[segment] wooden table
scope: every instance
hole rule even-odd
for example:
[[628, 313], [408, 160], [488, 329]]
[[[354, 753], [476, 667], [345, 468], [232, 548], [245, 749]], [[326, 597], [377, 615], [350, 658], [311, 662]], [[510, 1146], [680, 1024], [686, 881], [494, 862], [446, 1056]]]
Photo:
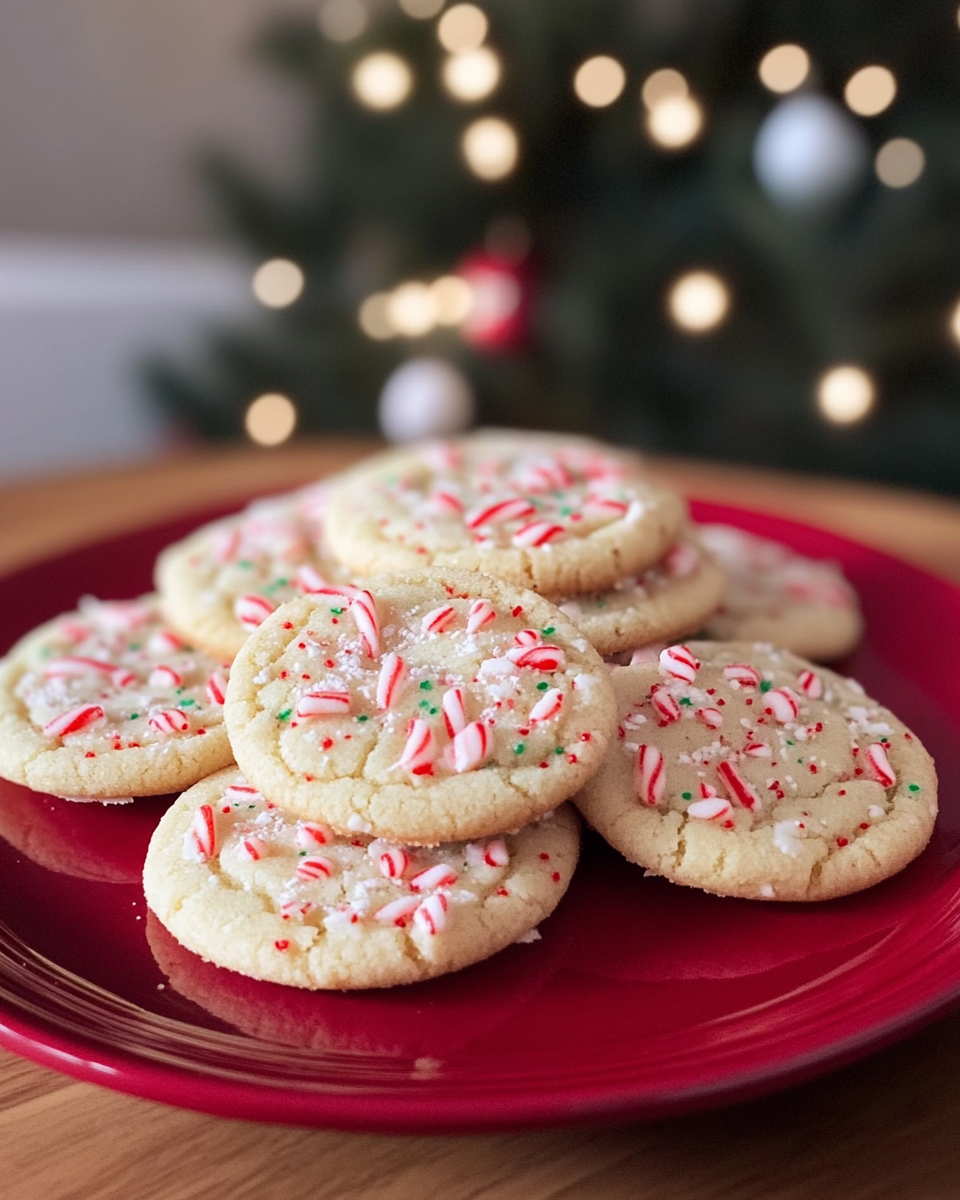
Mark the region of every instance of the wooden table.
[[[722, 1111], [647, 1124], [469, 1137], [388, 1137], [258, 1125], [193, 1114], [77, 1082], [6, 1054], [0, 1054], [0, 1145], [10, 1200], [280, 1200], [366, 1197], [415, 1198], [520, 1197], [524, 1200], [641, 1197], [645, 1200], [902, 1200], [956, 1200], [960, 1186], [960, 1012], [894, 1046], [820, 1080]], [[255, 491], [281, 490], [345, 465], [373, 443], [313, 442], [275, 452], [234, 449], [186, 454], [127, 468], [0, 489], [0, 573], [100, 537], [181, 513], [232, 502]], [[869, 486], [686, 461], [657, 460], [652, 472], [689, 495], [767, 510], [835, 530], [960, 581], [960, 505], [948, 500]]]

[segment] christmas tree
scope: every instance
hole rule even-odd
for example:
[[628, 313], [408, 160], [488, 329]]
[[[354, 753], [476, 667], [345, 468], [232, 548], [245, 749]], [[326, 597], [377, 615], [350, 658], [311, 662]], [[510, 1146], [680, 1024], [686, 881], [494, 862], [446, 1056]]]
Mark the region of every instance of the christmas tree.
[[205, 168], [232, 231], [262, 265], [253, 284], [270, 318], [249, 328], [212, 330], [204, 363], [150, 363], [149, 378], [166, 408], [207, 436], [236, 435], [256, 398], [269, 393], [307, 431], [374, 429], [384, 384], [390, 432], [445, 431], [465, 419], [471, 392], [483, 423], [582, 429], [652, 449], [870, 476], [959, 491], [960, 399], [960, 249], [955, 216], [960, 187], [955, 121], [960, 92], [960, 35], [956, 7], [943, 3], [727, 0], [483, 0], [482, 6], [414, 0], [365, 7], [362, 0], [325, 0], [316, 22], [274, 21], [258, 45], [265, 62], [299, 80], [311, 117], [299, 188], [285, 193], [223, 154], [208, 155]]

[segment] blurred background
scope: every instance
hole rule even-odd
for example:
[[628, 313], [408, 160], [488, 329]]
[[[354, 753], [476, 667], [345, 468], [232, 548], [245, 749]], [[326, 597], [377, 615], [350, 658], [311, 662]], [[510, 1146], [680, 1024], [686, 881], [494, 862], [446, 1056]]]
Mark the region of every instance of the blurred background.
[[475, 422], [582, 430], [657, 451], [883, 480], [960, 493], [960, 18], [956, 0], [500, 0], [168, 0], [161, 6], [110, 0], [3, 0], [0, 28], [0, 480], [119, 460], [208, 439], [247, 439], [269, 447], [306, 433], [380, 431], [394, 439], [449, 433]]

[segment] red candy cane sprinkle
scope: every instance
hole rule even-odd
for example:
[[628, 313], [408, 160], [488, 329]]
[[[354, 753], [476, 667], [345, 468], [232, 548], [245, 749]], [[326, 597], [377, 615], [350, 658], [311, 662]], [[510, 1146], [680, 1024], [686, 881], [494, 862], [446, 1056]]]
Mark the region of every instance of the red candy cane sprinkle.
[[377, 685], [376, 702], [379, 710], [388, 710], [394, 707], [408, 679], [408, 668], [406, 662], [397, 654], [392, 652], [383, 657]]
[[421, 627], [424, 633], [431, 634], [439, 634], [448, 628], [456, 617], [456, 609], [450, 604], [433, 609], [422, 618]]
[[446, 728], [449, 736], [453, 738], [465, 728], [467, 723], [464, 694], [462, 688], [449, 688], [442, 697], [442, 707]]
[[447, 864], [441, 863], [425, 869], [412, 877], [409, 882], [411, 890], [420, 892], [442, 887], [449, 887], [456, 883], [458, 878], [457, 872]]
[[300, 860], [297, 865], [296, 872], [297, 878], [304, 881], [311, 881], [330, 877], [334, 869], [334, 864], [328, 859], [321, 855], [311, 855]]
[[719, 728], [723, 723], [724, 718], [722, 712], [717, 708], [708, 707], [695, 709], [695, 717], [711, 730]]
[[457, 773], [461, 773], [478, 768], [485, 760], [491, 748], [491, 741], [488, 727], [480, 721], [474, 721], [463, 728], [453, 738], [453, 748], [454, 768]]
[[148, 724], [151, 728], [164, 735], [169, 735], [187, 732], [190, 727], [189, 719], [182, 710], [169, 708], [159, 710], [151, 714]]
[[731, 798], [749, 810], [758, 812], [762, 807], [762, 802], [760, 797], [753, 786], [745, 779], [731, 762], [725, 760], [718, 763], [717, 770], [719, 776]]
[[897, 782], [897, 776], [888, 759], [885, 746], [880, 743], [874, 743], [867, 747], [866, 754], [870, 773], [874, 779], [885, 787], [894, 786]]
[[416, 775], [432, 773], [432, 763], [436, 756], [436, 740], [429, 724], [421, 719], [415, 719], [409, 733], [400, 759], [396, 765]]
[[331, 830], [326, 826], [319, 823], [307, 821], [298, 822], [295, 838], [296, 845], [302, 849], [311, 849], [318, 845], [325, 845], [332, 841], [334, 836]]
[[665, 789], [666, 773], [661, 752], [655, 747], [642, 743], [638, 748], [635, 769], [635, 782], [637, 794], [642, 801], [651, 806], [656, 806], [661, 800]]
[[490, 600], [479, 598], [472, 602], [468, 613], [467, 626], [467, 632], [473, 634], [492, 621], [496, 619], [496, 611]]
[[560, 713], [563, 707], [564, 697], [562, 691], [556, 688], [551, 688], [545, 692], [530, 711], [529, 718], [531, 724], [538, 721], [544, 721], [552, 718]]
[[508, 865], [510, 860], [509, 852], [505, 842], [501, 837], [490, 842], [484, 847], [483, 858], [485, 864], [492, 867], [502, 867]]
[[115, 687], [126, 687], [136, 682], [136, 675], [126, 668], [104, 661], [76, 656], [67, 656], [49, 661], [44, 668], [44, 677], [49, 678], [60, 678], [81, 677], [92, 674], [102, 674], [108, 677]]
[[563, 536], [566, 532], [563, 526], [547, 521], [537, 521], [521, 527], [512, 537], [512, 544], [520, 548], [535, 548], [540, 547]]
[[802, 694], [811, 699], [819, 699], [823, 693], [823, 688], [822, 681], [819, 675], [812, 670], [806, 669], [798, 673], [797, 682], [798, 687]]
[[799, 713], [799, 702], [797, 696], [787, 687], [770, 690], [766, 694], [764, 712], [773, 716], [775, 721], [781, 724], [786, 724], [796, 719]]
[[750, 664], [742, 663], [728, 664], [723, 669], [724, 677], [730, 682], [746, 688], [754, 688], [759, 687], [761, 680], [760, 672]]
[[305, 693], [298, 701], [295, 714], [300, 718], [307, 718], [326, 715], [347, 714], [351, 711], [352, 703], [352, 698], [349, 692], [330, 690], [319, 690]]
[[524, 649], [518, 647], [507, 652], [507, 656], [517, 667], [548, 672], [564, 669], [566, 662], [564, 651], [559, 646], [545, 644]]
[[64, 737], [78, 732], [104, 719], [104, 709], [98, 705], [82, 705], [72, 709], [53, 719], [43, 726], [43, 733], [50, 737]]
[[669, 724], [680, 719], [681, 715], [681, 709], [677, 700], [669, 693], [657, 688], [651, 692], [650, 701], [651, 705], [660, 718], [660, 726]]
[[155, 667], [149, 675], [148, 682], [151, 687], [162, 688], [176, 688], [182, 686], [183, 678], [181, 674], [169, 666], [162, 664]]
[[211, 703], [221, 705], [225, 702], [225, 698], [227, 683], [226, 679], [221, 672], [213, 672], [206, 681], [205, 687], [206, 695]]
[[684, 645], [673, 645], [665, 648], [659, 655], [659, 671], [664, 676], [677, 679], [691, 684], [695, 679], [699, 664], [688, 647]]
[[235, 601], [233, 609], [235, 617], [244, 628], [255, 629], [275, 610], [275, 606], [267, 597], [256, 594], [249, 594], [238, 597]]
[[409, 866], [409, 856], [402, 848], [393, 848], [379, 855], [379, 867], [382, 874], [387, 878], [400, 879]]
[[386, 924], [394, 925], [400, 928], [405, 927], [407, 920], [420, 906], [422, 902], [419, 896], [414, 895], [401, 897], [384, 905], [373, 914], [373, 919]]
[[269, 853], [269, 847], [263, 839], [255, 836], [249, 836], [241, 841], [237, 854], [243, 860], [254, 862], [263, 858]]
[[212, 806], [208, 804], [203, 804], [198, 807], [193, 816], [188, 836], [198, 858], [203, 861], [213, 857], [217, 849], [217, 844], [215, 816]]
[[446, 925], [447, 900], [446, 896], [438, 894], [425, 898], [414, 912], [413, 917], [414, 924], [425, 933], [432, 936], [441, 932]]
[[379, 623], [375, 599], [369, 591], [356, 591], [350, 602], [350, 607], [355, 619], [367, 657], [372, 658], [378, 657], [380, 653], [379, 630]]
[[527, 500], [520, 498], [514, 498], [488, 505], [468, 515], [466, 519], [468, 527], [475, 530], [485, 526], [506, 523], [532, 515], [535, 511], [534, 506]]

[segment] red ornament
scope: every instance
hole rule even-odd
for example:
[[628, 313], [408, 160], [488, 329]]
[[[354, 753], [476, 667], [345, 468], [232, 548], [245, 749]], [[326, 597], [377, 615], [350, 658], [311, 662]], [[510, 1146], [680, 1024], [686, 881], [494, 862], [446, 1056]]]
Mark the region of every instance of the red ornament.
[[525, 342], [529, 327], [531, 291], [529, 273], [524, 264], [479, 250], [467, 256], [460, 265], [456, 273], [469, 284], [472, 292], [472, 307], [461, 326], [461, 333], [465, 340], [475, 347], [492, 350], [508, 350], [517, 348]]

